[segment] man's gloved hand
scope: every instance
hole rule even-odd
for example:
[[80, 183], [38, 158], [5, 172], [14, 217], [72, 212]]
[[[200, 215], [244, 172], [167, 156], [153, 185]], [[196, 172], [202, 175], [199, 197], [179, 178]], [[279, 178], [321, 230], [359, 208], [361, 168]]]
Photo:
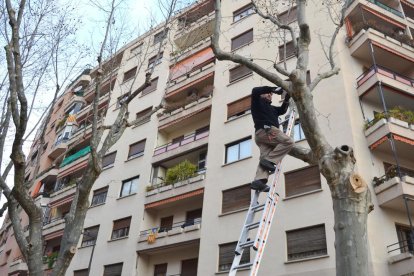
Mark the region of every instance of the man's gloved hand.
[[290, 95], [286, 93], [284, 100], [284, 102], [288, 103], [290, 98]]
[[284, 91], [281, 87], [273, 87], [271, 91], [274, 95], [275, 94], [282, 95]]

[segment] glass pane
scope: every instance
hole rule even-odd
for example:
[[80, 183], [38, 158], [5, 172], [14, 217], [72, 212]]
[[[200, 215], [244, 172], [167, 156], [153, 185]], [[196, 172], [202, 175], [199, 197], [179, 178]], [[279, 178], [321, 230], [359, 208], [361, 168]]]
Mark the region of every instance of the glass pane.
[[130, 194], [136, 193], [137, 192], [138, 182], [138, 178], [136, 178], [132, 180], [131, 183]]
[[251, 139], [244, 141], [240, 143], [240, 159], [242, 159], [251, 156], [252, 152], [251, 151]]
[[125, 196], [129, 194], [131, 183], [130, 181], [123, 183], [121, 194], [121, 196]]
[[238, 149], [239, 145], [237, 144], [238, 145], [231, 146], [227, 148], [226, 160], [226, 164], [227, 163], [233, 162], [238, 160]]

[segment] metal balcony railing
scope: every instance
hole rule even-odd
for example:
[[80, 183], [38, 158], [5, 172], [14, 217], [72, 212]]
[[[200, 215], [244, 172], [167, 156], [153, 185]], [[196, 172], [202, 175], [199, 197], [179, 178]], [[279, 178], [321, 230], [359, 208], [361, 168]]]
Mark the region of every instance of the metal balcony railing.
[[69, 137], [65, 137], [55, 142], [54, 147], [58, 146], [60, 144], [65, 143], [71, 138]]
[[373, 65], [366, 71], [361, 74], [357, 79], [357, 86], [359, 87], [366, 82], [369, 78], [375, 74], [379, 74], [395, 80], [401, 83], [405, 84], [409, 86], [414, 87], [414, 79], [412, 79], [406, 76], [397, 73], [393, 71], [382, 66], [377, 65]]
[[43, 226], [45, 226], [57, 221], [61, 220], [65, 217], [61, 216], [57, 216], [59, 217], [54, 217], [46, 220], [43, 222]]
[[414, 254], [414, 243], [412, 239], [408, 239], [406, 240], [402, 240], [387, 246], [387, 251], [389, 254], [398, 250], [402, 253], [409, 252], [412, 254]]
[[153, 234], [165, 232], [175, 229], [180, 228], [184, 228], [188, 226], [197, 225], [201, 224], [201, 218], [197, 218], [195, 219], [191, 219], [184, 221], [173, 223], [171, 226], [167, 227], [162, 227], [160, 226], [149, 229], [142, 231], [140, 231], [140, 236], [141, 238], [146, 237], [151, 234]]
[[185, 145], [189, 144], [193, 142], [209, 136], [209, 130], [205, 130], [207, 131], [199, 132], [195, 132], [186, 136], [181, 140], [177, 142], [173, 143], [171, 142], [167, 144], [155, 148], [154, 153], [153, 155], [156, 156], [163, 153], [173, 150], [182, 146]]

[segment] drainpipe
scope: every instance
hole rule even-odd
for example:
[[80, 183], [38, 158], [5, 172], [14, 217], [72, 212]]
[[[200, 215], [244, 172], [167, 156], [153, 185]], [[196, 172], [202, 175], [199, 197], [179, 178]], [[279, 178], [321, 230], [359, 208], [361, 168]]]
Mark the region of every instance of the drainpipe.
[[408, 216], [410, 227], [410, 233], [411, 235], [410, 240], [411, 244], [413, 244], [414, 238], [414, 230], [411, 218], [411, 216], [407, 200], [414, 200], [409, 198], [405, 195], [403, 195], [403, 197], [407, 214]]

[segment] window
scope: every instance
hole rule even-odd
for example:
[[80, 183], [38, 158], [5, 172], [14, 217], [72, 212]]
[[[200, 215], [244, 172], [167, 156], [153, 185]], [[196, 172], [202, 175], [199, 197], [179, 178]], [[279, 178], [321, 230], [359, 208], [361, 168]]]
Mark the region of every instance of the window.
[[151, 118], [151, 114], [153, 106], [150, 107], [145, 109], [137, 113], [136, 114], [136, 119], [140, 124], [144, 123], [149, 122]]
[[151, 85], [145, 88], [142, 92], [142, 96], [143, 96], [152, 92], [156, 90], [157, 89], [158, 79], [159, 78], [154, 78], [156, 79], [151, 80]]
[[279, 48], [279, 60], [282, 61], [287, 59], [295, 55], [295, 52], [296, 50], [292, 41], [288, 41], [290, 42], [286, 42], [286, 46], [285, 44], [280, 45]]
[[93, 197], [91, 202], [91, 206], [94, 206], [105, 203], [107, 195], [108, 190], [108, 186], [94, 191], [93, 193]]
[[74, 276], [88, 276], [88, 269], [83, 269], [81, 270], [76, 270], [72, 273], [74, 273]]
[[252, 4], [249, 4], [239, 9], [234, 12], [233, 13], [233, 22], [236, 22], [242, 19], [255, 12], [254, 8]]
[[295, 6], [293, 7], [291, 7], [287, 10], [278, 15], [279, 19], [279, 20], [282, 24], [286, 24], [287, 25], [297, 20], [297, 7]]
[[135, 47], [130, 50], [130, 56], [129, 58], [135, 57], [135, 56], [139, 55], [142, 51], [143, 44], [142, 43], [140, 44], [139, 45]]
[[325, 227], [322, 223], [322, 225], [318, 225], [294, 230], [286, 231], [287, 245], [288, 261], [309, 258], [317, 256], [326, 255], [327, 253], [326, 237], [325, 232]]
[[131, 217], [127, 217], [129, 218], [124, 218], [113, 222], [113, 229], [111, 238], [112, 240], [124, 237], [127, 237], [129, 233], [130, 224], [131, 220]]
[[164, 232], [168, 231], [172, 229], [173, 221], [173, 216], [167, 216], [169, 217], [165, 217], [161, 218], [160, 225], [159, 233], [160, 232]]
[[399, 246], [401, 253], [409, 252], [414, 253], [414, 238], [411, 234], [411, 230], [409, 226], [399, 225], [397, 223], [396, 228], [398, 238]]
[[110, 153], [104, 156], [102, 160], [102, 168], [106, 168], [113, 165], [115, 161], [116, 153], [117, 153], [116, 151], [111, 153]]
[[306, 139], [306, 138], [303, 131], [301, 124], [299, 120], [298, 119], [295, 123], [293, 131], [294, 131], [294, 140], [295, 142], [300, 141]]
[[311, 166], [285, 173], [285, 187], [286, 197], [302, 194], [308, 192], [321, 189], [321, 182], [319, 170], [318, 166]]
[[99, 225], [98, 225], [96, 226], [95, 226], [84, 229], [83, 233], [83, 237], [81, 247], [92, 246], [90, 245], [95, 245], [99, 229]]
[[[233, 242], [231, 243], [223, 244], [219, 245], [219, 264], [218, 271], [226, 271], [230, 270], [233, 261], [235, 248], [236, 248], [237, 242]], [[240, 264], [250, 263], [250, 250], [246, 248], [243, 252], [240, 262]]]
[[144, 152], [146, 140], [143, 140], [136, 143], [130, 145], [129, 148], [128, 159], [135, 157], [142, 156]]
[[253, 41], [253, 29], [251, 29], [241, 34], [231, 40], [231, 50], [234, 50], [239, 48]]
[[162, 30], [162, 31], [154, 35], [154, 40], [153, 44], [156, 44], [162, 41], [165, 37], [168, 32], [168, 29], [164, 30]]
[[197, 165], [197, 169], [200, 173], [200, 171], [205, 171], [206, 167], [206, 162], [207, 152], [203, 152], [199, 154], [199, 157]]
[[116, 108], [120, 108], [121, 107], [121, 103], [122, 104], [128, 99], [129, 95], [129, 93], [127, 93], [117, 98], [117, 101]]
[[182, 228], [193, 225], [197, 222], [198, 223], [200, 223], [202, 214], [202, 208], [186, 212], [186, 220], [182, 226], [181, 226]]
[[229, 70], [229, 81], [230, 83], [235, 81], [244, 77], [252, 74], [252, 70], [243, 65], [239, 65]]
[[122, 197], [133, 194], [137, 192], [138, 181], [139, 177], [136, 177], [131, 179], [124, 181], [123, 180], [120, 197]]
[[161, 63], [163, 55], [163, 53], [162, 51], [159, 55], [158, 59], [157, 60], [157, 55], [156, 55], [152, 57], [148, 60], [148, 69], [150, 69], [155, 66]]
[[164, 264], [158, 264], [154, 265], [154, 276], [166, 276], [167, 270], [167, 268], [168, 264], [166, 263], [162, 263]]
[[249, 138], [245, 139], [226, 145], [226, 153], [225, 162], [226, 164], [234, 162], [248, 157], [252, 155], [251, 148], [251, 144], [252, 140], [249, 136]]
[[123, 82], [125, 82], [131, 79], [135, 76], [137, 69], [137, 67], [135, 67], [126, 72], [124, 74]]
[[250, 111], [251, 105], [251, 99], [250, 95], [248, 96], [228, 104], [227, 107], [227, 120], [238, 117], [245, 114]]
[[222, 213], [227, 213], [233, 211], [242, 209], [250, 206], [251, 196], [251, 192], [250, 185], [245, 185], [222, 191]]
[[104, 267], [104, 271], [103, 276], [121, 276], [122, 272], [123, 263], [119, 263], [117, 264], [105, 265]]
[[198, 260], [196, 257], [195, 259], [183, 260], [181, 263], [181, 272], [180, 276], [192, 276], [197, 275], [197, 272]]

